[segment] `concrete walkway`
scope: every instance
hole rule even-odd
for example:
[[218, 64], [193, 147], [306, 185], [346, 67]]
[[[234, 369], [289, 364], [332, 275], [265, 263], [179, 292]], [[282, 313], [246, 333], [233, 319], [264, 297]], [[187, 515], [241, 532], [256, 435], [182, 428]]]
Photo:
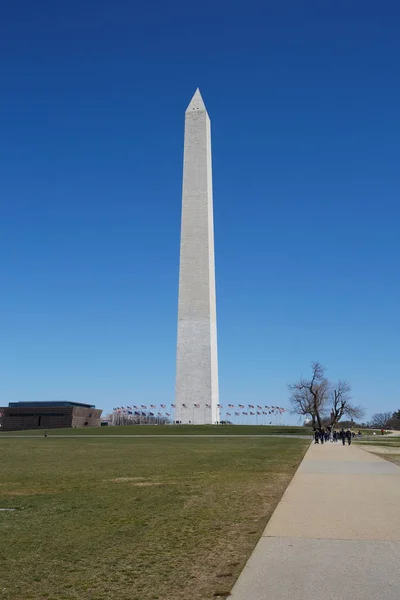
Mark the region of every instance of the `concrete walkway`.
[[296, 474], [275, 511], [254, 551], [232, 591], [231, 600], [336, 600], [343, 597], [353, 600], [400, 600], [400, 468], [353, 445], [351, 447], [328, 443], [323, 445], [311, 445]]

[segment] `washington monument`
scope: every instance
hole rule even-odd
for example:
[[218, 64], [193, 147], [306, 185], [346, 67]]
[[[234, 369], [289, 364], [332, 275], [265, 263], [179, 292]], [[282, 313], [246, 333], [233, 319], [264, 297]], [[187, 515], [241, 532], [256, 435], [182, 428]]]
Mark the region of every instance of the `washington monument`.
[[181, 229], [177, 349], [175, 421], [184, 423], [207, 424], [219, 422], [219, 415], [216, 304], [214, 252], [214, 240], [210, 119], [198, 88], [185, 112], [185, 129]]

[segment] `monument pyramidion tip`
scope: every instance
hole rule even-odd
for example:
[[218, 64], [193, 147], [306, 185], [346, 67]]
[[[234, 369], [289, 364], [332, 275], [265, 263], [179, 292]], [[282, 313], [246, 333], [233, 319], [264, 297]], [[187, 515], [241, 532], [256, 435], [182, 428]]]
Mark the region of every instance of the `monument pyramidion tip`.
[[186, 113], [193, 112], [191, 111], [207, 112], [207, 110], [201, 95], [199, 88], [197, 88], [186, 110]]

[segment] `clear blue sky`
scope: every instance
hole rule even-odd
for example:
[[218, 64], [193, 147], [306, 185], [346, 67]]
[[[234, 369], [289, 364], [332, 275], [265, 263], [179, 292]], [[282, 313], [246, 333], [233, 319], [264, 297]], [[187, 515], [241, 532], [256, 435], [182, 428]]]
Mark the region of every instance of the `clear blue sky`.
[[399, 204], [400, 9], [397, 3], [307, 2], [164, 2], [19, 0], [3, 4], [0, 17], [1, 128], [0, 143], [0, 249], [1, 264], [0, 327], [0, 402], [61, 399], [92, 402], [105, 409], [137, 402], [171, 403], [174, 395], [177, 294], [184, 111], [196, 87], [200, 87], [212, 121], [218, 324], [221, 403], [287, 404], [287, 383], [308, 372], [312, 359], [327, 365], [329, 377], [349, 379], [356, 400], [373, 412], [400, 408], [398, 373], [400, 361]]

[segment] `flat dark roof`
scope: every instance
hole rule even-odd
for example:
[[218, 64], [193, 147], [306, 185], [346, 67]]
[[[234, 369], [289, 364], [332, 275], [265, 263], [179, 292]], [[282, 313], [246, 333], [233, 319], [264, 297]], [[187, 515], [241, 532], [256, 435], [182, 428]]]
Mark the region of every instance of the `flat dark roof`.
[[73, 402], [65, 401], [53, 401], [55, 402], [47, 401], [23, 401], [19, 402], [9, 402], [9, 408], [35, 407], [49, 407], [53, 406], [58, 407], [62, 407], [75, 406], [87, 408], [95, 408], [95, 405], [82, 403]]

